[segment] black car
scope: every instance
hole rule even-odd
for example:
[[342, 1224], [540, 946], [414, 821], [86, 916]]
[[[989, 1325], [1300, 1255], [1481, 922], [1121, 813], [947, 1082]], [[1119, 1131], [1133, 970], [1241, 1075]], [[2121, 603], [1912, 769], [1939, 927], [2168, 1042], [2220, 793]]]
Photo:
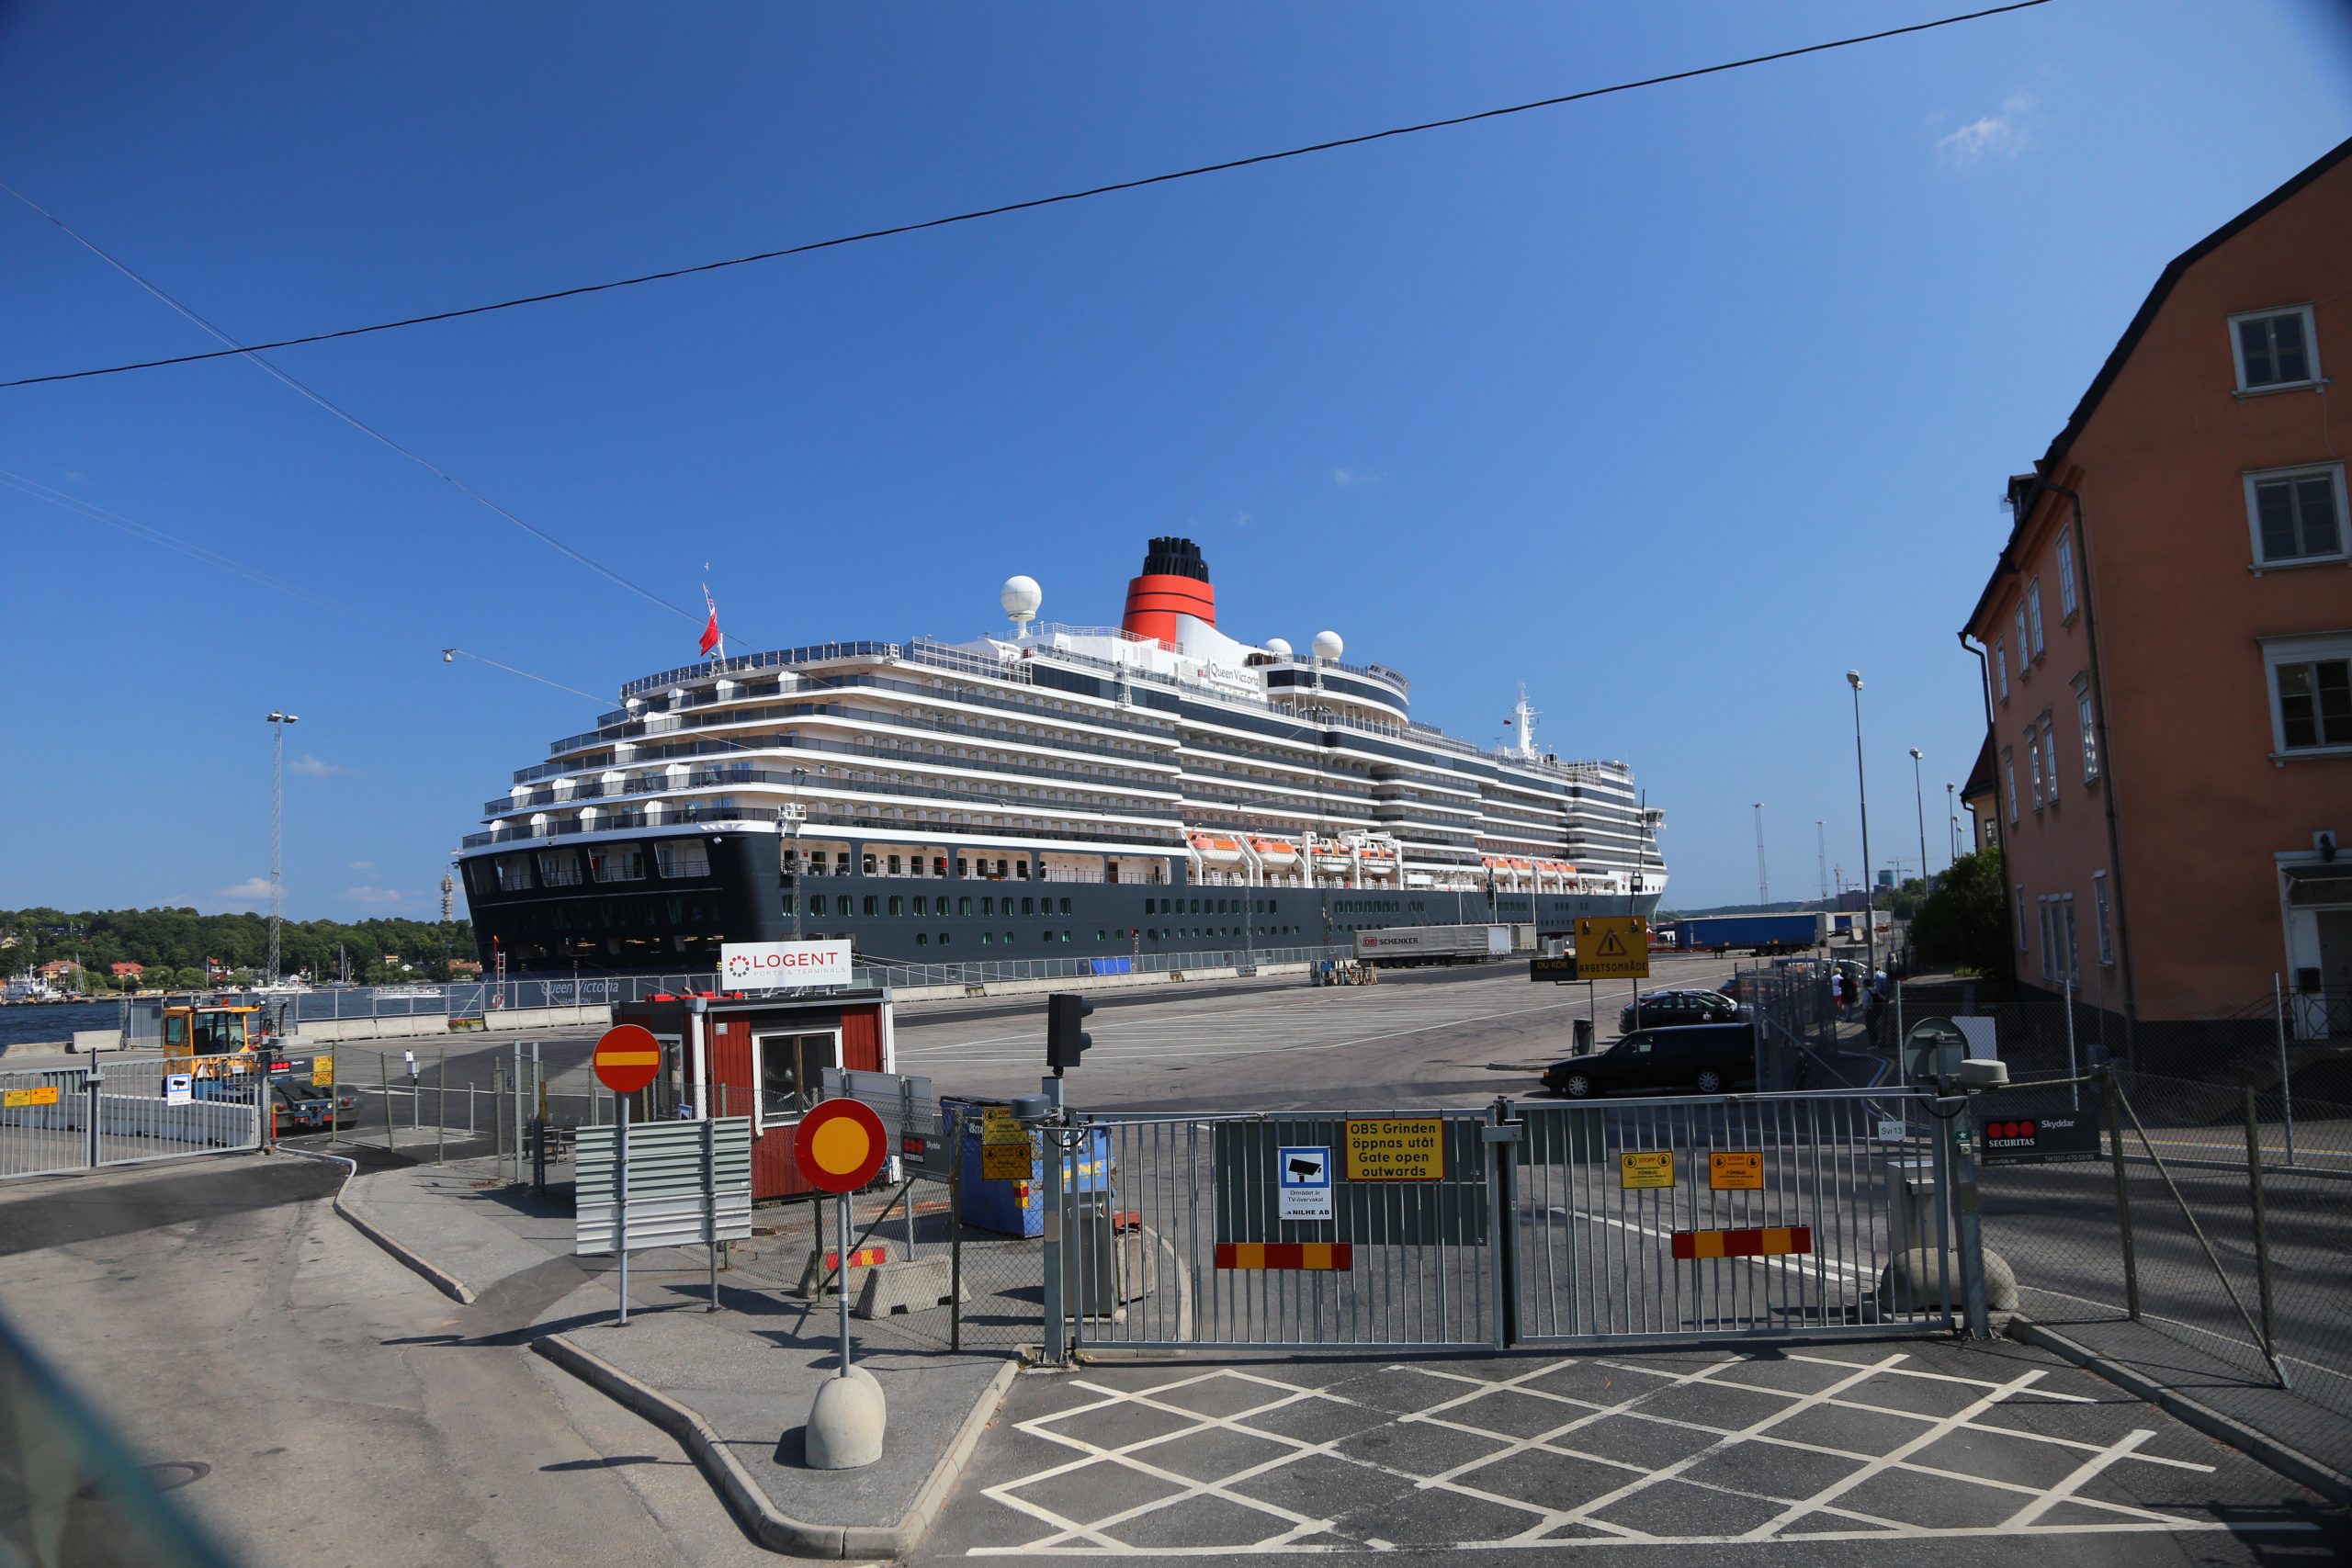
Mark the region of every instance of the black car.
[[1754, 1086], [1756, 1037], [1751, 1022], [1724, 1022], [1633, 1032], [1603, 1050], [1557, 1062], [1544, 1072], [1541, 1082], [1551, 1094], [1580, 1100], [1606, 1092], [1636, 1091], [1658, 1094], [1715, 1094]]
[[1619, 1032], [1628, 1033], [1639, 1029], [1668, 1028], [1736, 1021], [1739, 1005], [1730, 998], [1711, 990], [1679, 989], [1653, 992], [1639, 998], [1639, 1018], [1632, 1002], [1620, 1011]]

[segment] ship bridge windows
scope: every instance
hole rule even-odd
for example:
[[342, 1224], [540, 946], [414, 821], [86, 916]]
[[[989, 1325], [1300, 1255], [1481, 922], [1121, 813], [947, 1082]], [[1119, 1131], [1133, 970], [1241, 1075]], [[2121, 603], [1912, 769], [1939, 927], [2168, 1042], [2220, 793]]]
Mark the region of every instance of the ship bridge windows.
[[529, 857], [522, 854], [496, 856], [492, 863], [498, 889], [504, 892], [527, 890], [532, 885]]
[[596, 846], [585, 851], [591, 876], [598, 883], [633, 882], [644, 879], [643, 847], [634, 844], [617, 843]]
[[537, 857], [540, 884], [544, 887], [559, 887], [579, 886], [582, 880], [577, 852], [569, 849], [540, 852]]
[[661, 875], [665, 879], [702, 877], [711, 874], [707, 845], [699, 839], [660, 840], [656, 847]]

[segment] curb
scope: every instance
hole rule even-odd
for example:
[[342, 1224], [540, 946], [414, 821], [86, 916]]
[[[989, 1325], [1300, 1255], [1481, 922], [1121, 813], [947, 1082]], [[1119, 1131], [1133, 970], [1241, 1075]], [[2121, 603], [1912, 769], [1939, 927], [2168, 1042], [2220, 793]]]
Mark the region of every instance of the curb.
[[1000, 1368], [896, 1527], [811, 1525], [785, 1515], [763, 1491], [700, 1414], [631, 1376], [560, 1333], [541, 1336], [530, 1343], [534, 1351], [666, 1431], [681, 1442], [740, 1521], [762, 1546], [777, 1552], [808, 1557], [872, 1559], [902, 1557], [921, 1542], [1012, 1383], [1019, 1364], [1009, 1359]]
[[2121, 1362], [2093, 1350], [2060, 1332], [2021, 1315], [2011, 1319], [2010, 1337], [2052, 1351], [2160, 1408], [2209, 1437], [2241, 1452], [2337, 1505], [2352, 1507], [2352, 1478], [2188, 1395], [2156, 1382]]
[[471, 1305], [477, 1294], [462, 1281], [393, 1237], [380, 1226], [356, 1211], [345, 1197], [357, 1171], [356, 1162], [347, 1157], [302, 1149], [280, 1146], [280, 1152], [305, 1158], [345, 1165], [348, 1174], [333, 1202], [334, 1212], [389, 1255], [424, 1280], [439, 1292], [463, 1305]]

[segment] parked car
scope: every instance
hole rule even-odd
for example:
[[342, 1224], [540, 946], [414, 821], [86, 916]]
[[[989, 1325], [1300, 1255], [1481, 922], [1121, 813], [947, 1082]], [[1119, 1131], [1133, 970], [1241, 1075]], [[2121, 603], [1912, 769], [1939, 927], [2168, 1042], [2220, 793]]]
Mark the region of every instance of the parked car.
[[1737, 1017], [1737, 1003], [1721, 992], [1695, 989], [1674, 989], [1650, 993], [1640, 997], [1638, 1019], [1634, 1002], [1622, 1009], [1618, 1028], [1623, 1034], [1638, 1029], [1663, 1028], [1735, 1021]]
[[1568, 1099], [1584, 1099], [1608, 1092], [1638, 1091], [1661, 1094], [1715, 1094], [1755, 1086], [1755, 1030], [1750, 1022], [1728, 1022], [1634, 1032], [1604, 1050], [1556, 1062], [1542, 1074], [1543, 1086], [1551, 1093]]

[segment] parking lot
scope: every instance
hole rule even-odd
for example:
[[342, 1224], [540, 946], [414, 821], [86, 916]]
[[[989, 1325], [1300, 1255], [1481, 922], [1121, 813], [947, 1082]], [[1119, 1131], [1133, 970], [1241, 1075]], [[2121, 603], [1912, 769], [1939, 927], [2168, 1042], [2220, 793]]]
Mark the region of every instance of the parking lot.
[[1877, 1562], [1932, 1541], [1934, 1562], [2028, 1562], [2039, 1551], [2067, 1565], [2338, 1561], [2349, 1542], [2341, 1519], [2265, 1469], [2086, 1375], [2029, 1348], [1906, 1339], [1740, 1350], [1595, 1352], [1450, 1359], [1363, 1359], [1090, 1365], [1064, 1374], [1024, 1377], [921, 1556], [924, 1559], [1170, 1556], [1291, 1556], [1442, 1551], [1473, 1555], [1636, 1546], [1667, 1562]]

